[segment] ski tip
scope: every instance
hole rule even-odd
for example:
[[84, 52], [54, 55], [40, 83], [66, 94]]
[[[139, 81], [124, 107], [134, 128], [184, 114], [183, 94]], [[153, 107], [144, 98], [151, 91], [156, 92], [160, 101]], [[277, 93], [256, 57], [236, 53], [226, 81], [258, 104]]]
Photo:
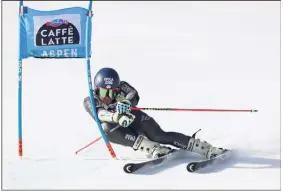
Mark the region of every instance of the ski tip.
[[195, 170], [195, 164], [191, 163], [187, 165], [187, 170], [190, 172], [194, 172]]
[[132, 165], [133, 164], [129, 163], [123, 166], [125, 167], [123, 169], [125, 173], [132, 173], [133, 172], [132, 169]]

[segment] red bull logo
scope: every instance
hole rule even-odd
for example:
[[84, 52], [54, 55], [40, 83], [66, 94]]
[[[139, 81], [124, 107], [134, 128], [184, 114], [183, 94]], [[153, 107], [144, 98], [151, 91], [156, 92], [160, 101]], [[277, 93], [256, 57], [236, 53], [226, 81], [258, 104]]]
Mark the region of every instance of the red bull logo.
[[63, 24], [68, 24], [68, 21], [67, 20], [59, 19], [55, 19], [50, 22], [48, 22], [47, 21], [46, 26], [57, 27], [58, 27]]

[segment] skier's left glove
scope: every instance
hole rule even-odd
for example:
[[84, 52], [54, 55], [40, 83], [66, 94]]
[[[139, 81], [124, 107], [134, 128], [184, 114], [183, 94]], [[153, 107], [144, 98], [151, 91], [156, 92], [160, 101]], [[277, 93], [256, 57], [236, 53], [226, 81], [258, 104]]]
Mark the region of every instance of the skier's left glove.
[[129, 100], [125, 99], [126, 100], [123, 100], [117, 103], [116, 110], [119, 114], [121, 114], [130, 113], [131, 109], [131, 102]]

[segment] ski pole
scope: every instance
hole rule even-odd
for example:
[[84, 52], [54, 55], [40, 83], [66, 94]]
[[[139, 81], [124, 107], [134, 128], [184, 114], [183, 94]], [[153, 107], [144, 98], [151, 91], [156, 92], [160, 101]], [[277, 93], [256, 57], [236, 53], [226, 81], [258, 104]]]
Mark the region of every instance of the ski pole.
[[[185, 111], [208, 112], [258, 112], [258, 110], [249, 109], [198, 109], [180, 108], [144, 108], [134, 107], [130, 109], [133, 110], [147, 110], [164, 111]], [[101, 136], [100, 136], [85, 146], [75, 152], [76, 154], [98, 141], [103, 137]], [[110, 130], [109, 133], [110, 133], [117, 129], [120, 126], [116, 126], [116, 127]]]
[[[98, 141], [103, 137], [101, 136], [99, 137], [98, 137], [94, 140], [83, 147], [79, 149], [74, 153], [77, 154], [83, 150], [87, 148], [93, 144]], [[120, 127], [118, 124], [117, 126], [112, 129], [106, 134], [104, 135], [108, 135], [107, 134], [112, 132], [116, 130], [116, 129]]]
[[165, 111], [188, 111], [205, 112], [258, 112], [258, 110], [248, 109], [250, 110], [246, 109], [197, 109], [181, 108], [146, 108], [132, 107], [131, 110], [148, 110]]

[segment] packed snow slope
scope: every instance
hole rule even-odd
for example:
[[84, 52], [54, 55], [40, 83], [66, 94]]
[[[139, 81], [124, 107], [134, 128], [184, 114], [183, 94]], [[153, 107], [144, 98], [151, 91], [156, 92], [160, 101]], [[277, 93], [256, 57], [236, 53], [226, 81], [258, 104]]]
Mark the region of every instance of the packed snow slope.
[[[92, 76], [102, 67], [114, 67], [120, 74], [122, 80], [126, 80], [138, 90], [141, 97], [139, 107], [211, 108], [228, 109], [258, 109], [258, 113], [149, 111], [147, 111], [165, 131], [176, 131], [190, 135], [201, 128], [198, 137], [217, 146], [236, 149], [238, 153], [237, 157], [228, 164], [210, 170], [200, 174], [192, 174], [185, 171], [186, 163], [193, 159], [191, 155], [160, 168], [137, 174], [125, 174], [122, 169], [125, 162], [141, 160], [144, 156], [130, 149], [113, 144], [116, 153], [122, 160], [111, 160], [103, 140], [98, 142], [79, 154], [73, 154], [76, 150], [100, 136], [97, 125], [85, 111], [82, 102], [88, 94], [85, 60], [46, 60], [28, 59], [23, 62], [23, 149], [24, 157], [21, 161], [17, 155], [17, 100], [18, 6], [17, 2], [3, 1], [3, 121], [2, 134], [3, 152], [3, 189], [168, 189], [280, 189], [280, 2], [247, 1], [207, 2], [202, 1], [166, 2], [94, 2], [94, 10], [92, 38], [92, 57], [91, 62]], [[87, 7], [88, 2], [30, 2], [25, 3], [32, 8], [42, 10], [60, 9], [65, 7], [80, 6]]]

